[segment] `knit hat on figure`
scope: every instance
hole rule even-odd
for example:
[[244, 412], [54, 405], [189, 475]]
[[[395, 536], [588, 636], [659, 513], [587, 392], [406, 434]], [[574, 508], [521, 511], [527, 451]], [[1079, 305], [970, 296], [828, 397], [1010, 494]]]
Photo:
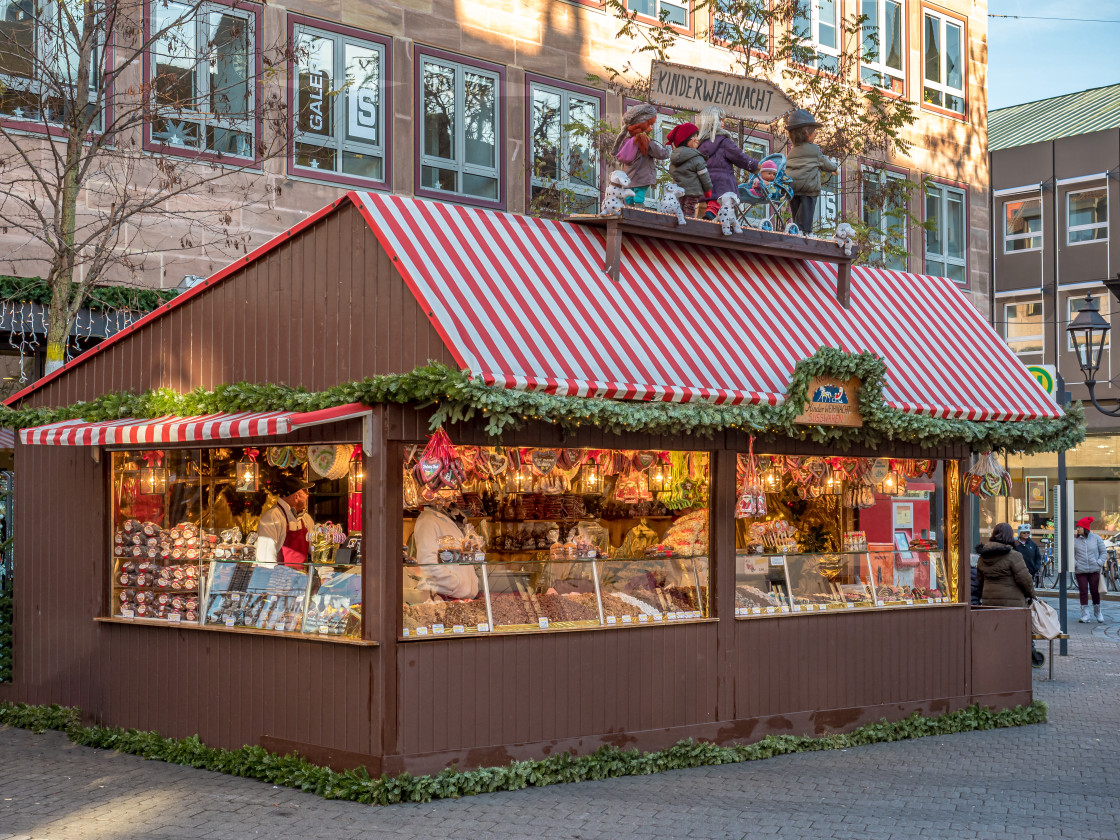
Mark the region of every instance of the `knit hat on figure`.
[[1084, 517], [1075, 523], [1077, 527], [1081, 527], [1088, 531], [1094, 521], [1095, 521], [1093, 517]]
[[694, 124], [690, 122], [685, 122], [673, 128], [666, 138], [666, 142], [675, 147], [685, 145], [689, 140], [693, 136], [699, 131], [698, 127]]
[[758, 167], [758, 173], [760, 174], [764, 171], [772, 171], [776, 173], [778, 168], [777, 163], [773, 160], [762, 160]]

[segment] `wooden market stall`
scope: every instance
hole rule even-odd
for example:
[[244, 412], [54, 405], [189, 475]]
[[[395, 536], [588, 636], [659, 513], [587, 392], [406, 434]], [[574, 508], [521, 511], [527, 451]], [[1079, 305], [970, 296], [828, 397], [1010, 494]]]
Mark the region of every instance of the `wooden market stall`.
[[[23, 428], [17, 448], [15, 676], [0, 699], [80, 706], [89, 719], [232, 747], [253, 743], [375, 773], [476, 766], [612, 744], [655, 750], [687, 737], [746, 742], [768, 734], [841, 732], [880, 718], [949, 711], [977, 702], [1001, 708], [1031, 701], [1027, 610], [968, 609], [968, 511], [963, 480], [973, 454], [954, 422], [971, 421], [970, 438], [999, 445], [1068, 432], [1065, 418], [949, 280], [853, 266], [841, 305], [834, 262], [797, 261], [737, 248], [621, 234], [618, 282], [604, 273], [605, 235], [595, 228], [391, 196], [351, 193], [8, 401], [13, 408], [60, 408], [115, 392], [219, 390], [190, 415], [98, 416]], [[307, 556], [292, 563], [251, 539], [291, 477], [311, 480]], [[439, 543], [439, 564], [425, 562], [426, 510], [456, 512], [479, 538]], [[261, 405], [263, 390], [221, 389], [242, 382], [329, 392], [299, 404]], [[423, 464], [436, 411], [444, 417], [454, 462]]]

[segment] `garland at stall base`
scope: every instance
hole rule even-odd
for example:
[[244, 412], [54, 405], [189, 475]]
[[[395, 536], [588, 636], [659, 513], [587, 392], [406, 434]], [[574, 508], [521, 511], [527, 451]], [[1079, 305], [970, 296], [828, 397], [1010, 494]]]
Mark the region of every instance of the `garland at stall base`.
[[[889, 441], [934, 446], [966, 443], [973, 451], [1013, 451], [1030, 453], [1073, 448], [1085, 438], [1084, 413], [1080, 403], [1068, 406], [1062, 419], [1009, 422], [955, 420], [908, 414], [887, 405], [882, 398], [886, 364], [874, 353], [849, 354], [834, 348], [823, 348], [796, 365], [784, 402], [777, 406], [650, 402], [562, 396], [488, 386], [446, 365], [433, 363], [404, 374], [381, 375], [314, 393], [279, 385], [243, 383], [181, 394], [165, 388], [140, 394], [112, 393], [62, 408], [15, 410], [0, 406], [0, 425], [19, 428], [79, 418], [91, 422], [129, 417], [141, 419], [167, 415], [190, 416], [218, 412], [286, 410], [312, 411], [355, 402], [371, 405], [393, 403], [435, 407], [430, 427], [483, 417], [487, 433], [495, 438], [508, 428], [516, 428], [531, 420], [555, 424], [569, 430], [591, 426], [617, 433], [687, 434], [707, 436], [730, 429], [830, 444], [844, 450], [858, 444], [877, 449]], [[797, 425], [793, 420], [806, 401], [810, 381], [814, 376], [859, 377], [862, 381], [859, 397], [863, 426], [858, 428]]]
[[75, 743], [258, 780], [334, 799], [381, 805], [450, 798], [549, 785], [654, 773], [677, 769], [760, 760], [785, 754], [846, 748], [921, 737], [1043, 723], [1047, 718], [1047, 704], [1036, 700], [1031, 705], [996, 711], [978, 705], [930, 719], [916, 713], [900, 721], [868, 724], [848, 733], [819, 737], [784, 735], [767, 737], [755, 744], [725, 747], [705, 742], [683, 741], [661, 752], [645, 753], [604, 746], [591, 755], [558, 754], [545, 758], [462, 772], [448, 769], [433, 776], [370, 777], [364, 769], [338, 772], [311, 763], [296, 754], [279, 757], [259, 747], [244, 746], [234, 751], [206, 746], [196, 737], [170, 740], [154, 732], [82, 726], [80, 709], [56, 706], [31, 706], [0, 701], [0, 724], [38, 731], [61, 730]]
[[0, 589], [0, 683], [11, 682], [13, 671], [13, 650], [14, 646], [13, 631], [13, 609], [14, 605], [13, 588], [13, 576], [7, 576], [3, 581], [3, 585]]

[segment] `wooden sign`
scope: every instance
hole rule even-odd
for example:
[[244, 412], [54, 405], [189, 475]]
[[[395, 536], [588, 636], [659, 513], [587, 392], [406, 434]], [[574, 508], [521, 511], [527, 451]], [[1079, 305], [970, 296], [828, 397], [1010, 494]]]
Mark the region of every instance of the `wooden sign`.
[[770, 123], [793, 110], [796, 106], [780, 88], [771, 81], [654, 60], [651, 67], [650, 86], [650, 99], [653, 104], [697, 113], [707, 106], [718, 106], [724, 109], [727, 118], [745, 120], [758, 123]]
[[822, 425], [856, 427], [862, 426], [862, 419], [859, 413], [858, 398], [860, 381], [857, 377], [845, 381], [830, 377], [815, 377], [811, 380], [808, 391], [809, 397], [802, 414], [795, 418], [794, 423], [810, 425]]

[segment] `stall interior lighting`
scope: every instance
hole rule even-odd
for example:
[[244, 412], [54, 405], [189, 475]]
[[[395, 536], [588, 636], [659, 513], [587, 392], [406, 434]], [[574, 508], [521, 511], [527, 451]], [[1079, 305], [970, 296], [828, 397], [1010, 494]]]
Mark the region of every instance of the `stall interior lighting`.
[[361, 493], [364, 486], [364, 465], [363, 460], [359, 457], [351, 461], [349, 468], [349, 484], [351, 493]]
[[258, 491], [259, 487], [259, 468], [258, 464], [247, 456], [237, 462], [236, 473], [236, 482], [235, 486], [236, 492], [249, 493], [254, 493]]
[[152, 495], [161, 494], [166, 491], [168, 482], [168, 471], [163, 467], [149, 467], [140, 468], [139, 474], [140, 488], [140, 492], [145, 495]]
[[595, 489], [598, 485], [598, 473], [597, 468], [594, 464], [583, 469], [583, 475], [585, 486], [590, 489]]
[[897, 495], [899, 492], [899, 484], [898, 475], [893, 469], [887, 473], [879, 487], [879, 492], [885, 495]]
[[779, 492], [782, 488], [782, 475], [779, 469], [772, 468], [765, 471], [762, 475], [762, 487], [765, 492]]

